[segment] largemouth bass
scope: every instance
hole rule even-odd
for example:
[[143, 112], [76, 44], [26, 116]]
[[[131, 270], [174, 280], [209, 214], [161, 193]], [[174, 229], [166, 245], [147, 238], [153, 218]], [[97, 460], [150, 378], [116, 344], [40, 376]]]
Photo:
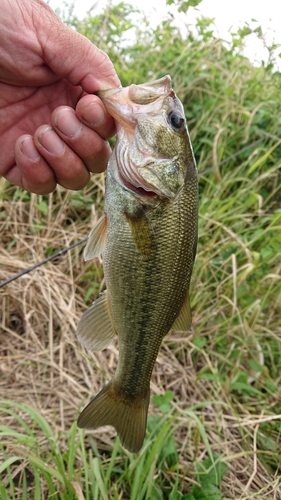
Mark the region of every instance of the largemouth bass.
[[86, 407], [78, 417], [78, 426], [82, 428], [96, 428], [108, 424], [115, 428], [123, 446], [131, 452], [138, 452], [144, 440], [150, 394], [150, 378], [163, 337], [171, 330], [190, 330], [191, 318], [189, 299], [189, 285], [197, 246], [198, 194], [197, 170], [182, 105], [172, 88], [170, 76], [166, 76], [154, 82], [97, 92], [109, 112], [114, 117], [117, 127], [117, 141], [108, 165], [104, 210], [104, 214], [90, 234], [84, 253], [85, 261], [102, 255], [107, 289], [83, 315], [78, 325], [77, 336], [88, 349], [101, 350], [107, 347], [117, 334], [119, 343], [119, 359], [115, 376]]

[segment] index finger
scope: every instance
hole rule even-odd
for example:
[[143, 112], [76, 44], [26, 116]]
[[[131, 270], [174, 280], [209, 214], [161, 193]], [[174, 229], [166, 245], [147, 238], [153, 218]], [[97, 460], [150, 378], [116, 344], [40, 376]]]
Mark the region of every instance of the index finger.
[[100, 99], [95, 95], [91, 94], [87, 94], [81, 98], [78, 102], [76, 106], [76, 114], [80, 121], [90, 128], [96, 132], [105, 140], [106, 140], [115, 135], [116, 131], [115, 126], [115, 122], [111, 115], [107, 111], [104, 105]]

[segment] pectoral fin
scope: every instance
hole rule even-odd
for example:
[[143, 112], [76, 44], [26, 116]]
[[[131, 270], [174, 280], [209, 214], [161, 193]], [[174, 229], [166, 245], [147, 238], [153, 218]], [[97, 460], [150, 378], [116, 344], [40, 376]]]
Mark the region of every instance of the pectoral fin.
[[77, 337], [86, 348], [90, 350], [97, 351], [107, 348], [113, 340], [115, 333], [110, 316], [110, 312], [106, 292], [104, 292], [82, 316], [78, 324], [77, 331]]
[[192, 320], [192, 318], [190, 306], [189, 293], [187, 293], [185, 300], [179, 314], [174, 323], [171, 329], [172, 330], [182, 331], [184, 332], [189, 331], [191, 326]]
[[133, 215], [126, 213], [125, 214], [128, 221], [135, 244], [139, 252], [145, 260], [147, 260], [153, 257], [156, 251], [156, 243], [155, 238], [151, 224], [144, 211], [145, 210], [140, 209], [137, 213]]
[[105, 213], [98, 221], [92, 230], [89, 235], [88, 241], [84, 250], [84, 261], [90, 260], [101, 255], [105, 245], [107, 226], [107, 218]]

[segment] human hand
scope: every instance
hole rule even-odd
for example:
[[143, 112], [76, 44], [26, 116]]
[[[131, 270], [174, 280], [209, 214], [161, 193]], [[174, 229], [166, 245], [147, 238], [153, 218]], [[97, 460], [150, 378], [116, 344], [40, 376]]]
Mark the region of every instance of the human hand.
[[90, 172], [99, 172], [105, 169], [110, 153], [110, 148], [106, 140], [115, 133], [114, 121], [108, 114], [100, 99], [92, 93], [100, 89], [120, 86], [120, 82], [107, 55], [92, 44], [89, 40], [63, 24], [49, 7], [41, 0], [2, 0], [0, 18], [0, 174], [13, 183], [29, 191], [41, 194], [52, 192], [58, 183], [69, 189], [81, 189], [89, 182]]

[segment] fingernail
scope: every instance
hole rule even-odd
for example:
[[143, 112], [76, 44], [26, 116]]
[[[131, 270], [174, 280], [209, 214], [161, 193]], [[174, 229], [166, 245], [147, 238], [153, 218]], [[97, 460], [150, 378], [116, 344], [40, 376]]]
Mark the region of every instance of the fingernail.
[[75, 113], [70, 110], [66, 109], [65, 109], [61, 111], [60, 111], [56, 117], [55, 122], [56, 126], [60, 131], [61, 132], [68, 137], [73, 138], [78, 135], [82, 128], [82, 124], [77, 118], [75, 114]]
[[58, 136], [54, 130], [50, 127], [47, 128], [38, 136], [38, 140], [43, 147], [50, 153], [56, 155], [57, 155], [61, 154], [64, 149], [64, 143]]
[[105, 114], [104, 110], [102, 106], [95, 102], [96, 103], [91, 103], [86, 106], [81, 112], [81, 115], [85, 121], [89, 123], [89, 125], [96, 127], [100, 125], [104, 122], [105, 118]]
[[34, 145], [33, 139], [30, 137], [29, 137], [25, 139], [19, 145], [22, 152], [27, 158], [33, 161], [36, 161], [41, 158], [37, 150]]

